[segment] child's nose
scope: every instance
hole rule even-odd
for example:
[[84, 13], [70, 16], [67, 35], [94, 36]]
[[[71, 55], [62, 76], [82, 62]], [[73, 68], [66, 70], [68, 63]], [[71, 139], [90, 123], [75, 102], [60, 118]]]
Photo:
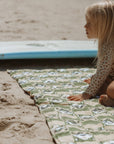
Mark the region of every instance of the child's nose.
[[87, 28], [87, 24], [86, 25], [85, 23], [84, 28]]

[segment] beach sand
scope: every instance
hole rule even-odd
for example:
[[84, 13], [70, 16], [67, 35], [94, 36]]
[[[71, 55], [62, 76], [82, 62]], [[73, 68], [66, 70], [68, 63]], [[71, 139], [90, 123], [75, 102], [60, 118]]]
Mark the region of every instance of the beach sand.
[[[100, 1], [98, 0], [22, 0], [24, 1], [18, 0], [1, 0], [0, 3], [0, 41], [15, 41], [38, 40], [87, 40], [83, 26], [84, 26], [85, 22], [84, 12], [86, 7], [92, 3]], [[31, 63], [28, 61], [24, 62], [20, 61], [1, 61], [0, 64], [0, 144], [52, 144], [54, 143], [48, 128], [46, 124], [45, 119], [39, 112], [37, 108], [34, 104], [34, 101], [26, 94], [23, 91], [18, 85], [16, 81], [10, 77], [6, 70], [12, 68], [34, 68], [39, 66], [39, 61], [37, 60]], [[44, 65], [43, 60], [40, 65]]]

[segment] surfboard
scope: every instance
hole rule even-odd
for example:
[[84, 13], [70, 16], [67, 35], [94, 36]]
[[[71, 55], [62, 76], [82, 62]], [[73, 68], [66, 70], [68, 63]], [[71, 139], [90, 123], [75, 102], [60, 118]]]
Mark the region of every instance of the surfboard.
[[0, 60], [15, 59], [38, 59], [55, 58], [92, 58], [96, 57], [97, 53], [97, 41], [96, 43], [93, 41], [82, 41], [64, 40], [57, 40], [53, 41], [14, 41], [4, 42], [0, 42]]

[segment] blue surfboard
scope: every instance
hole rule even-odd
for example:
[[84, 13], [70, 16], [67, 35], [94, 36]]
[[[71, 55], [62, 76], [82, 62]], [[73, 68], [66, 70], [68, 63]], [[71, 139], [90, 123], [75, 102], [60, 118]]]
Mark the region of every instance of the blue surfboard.
[[13, 42], [15, 41], [9, 42], [0, 42], [0, 60], [15, 59], [37, 59], [54, 58], [92, 58], [96, 57], [97, 53], [97, 43], [96, 43], [93, 41], [81, 41], [63, 40], [58, 40], [54, 41], [21, 41]]

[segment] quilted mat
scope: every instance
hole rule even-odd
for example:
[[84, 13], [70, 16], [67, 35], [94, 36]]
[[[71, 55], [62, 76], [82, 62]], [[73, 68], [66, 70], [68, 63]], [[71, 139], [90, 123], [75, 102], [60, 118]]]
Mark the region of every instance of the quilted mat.
[[63, 68], [65, 69], [58, 68], [53, 69], [33, 69], [7, 70], [13, 78], [17, 80], [17, 81], [24, 91], [28, 93], [32, 97], [34, 98], [35, 103], [40, 111], [45, 117], [46, 121], [51, 133], [55, 143], [58, 144], [114, 144], [114, 108], [108, 107], [103, 106], [98, 103], [98, 97], [90, 100], [86, 100], [81, 102], [70, 101], [66, 98], [69, 97], [67, 96], [81, 93], [85, 90], [88, 85], [84, 83], [84, 79], [91, 77], [95, 72], [95, 69], [91, 68]]

